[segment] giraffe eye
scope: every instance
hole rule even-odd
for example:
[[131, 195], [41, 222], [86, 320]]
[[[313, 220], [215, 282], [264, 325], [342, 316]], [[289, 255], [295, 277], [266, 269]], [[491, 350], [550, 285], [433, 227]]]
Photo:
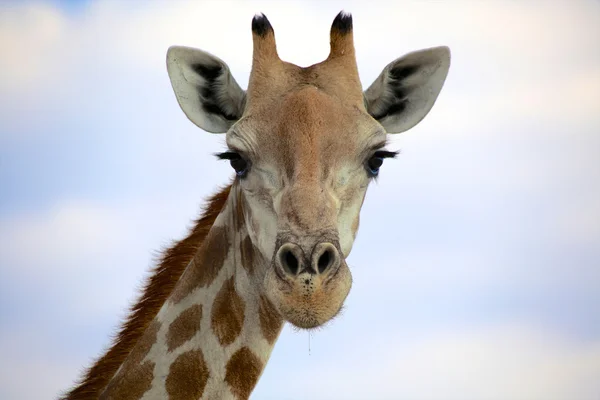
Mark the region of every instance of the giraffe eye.
[[383, 150], [375, 152], [366, 162], [366, 169], [369, 176], [373, 178], [377, 177], [379, 173], [379, 170], [382, 165], [385, 158], [393, 158], [399, 153], [395, 152]]
[[249, 164], [239, 153], [233, 152], [225, 152], [216, 155], [218, 159], [225, 160], [229, 160], [231, 166], [235, 171], [237, 176], [244, 177], [247, 173], [249, 169]]
[[383, 158], [375, 156], [373, 156], [368, 160], [367, 164], [368, 172], [369, 172], [371, 176], [377, 176], [379, 172], [379, 170], [383, 163]]
[[232, 159], [230, 160], [230, 164], [235, 171], [237, 176], [243, 177], [246, 174], [248, 169], [248, 165], [247, 161], [242, 158], [238, 156], [238, 158]]

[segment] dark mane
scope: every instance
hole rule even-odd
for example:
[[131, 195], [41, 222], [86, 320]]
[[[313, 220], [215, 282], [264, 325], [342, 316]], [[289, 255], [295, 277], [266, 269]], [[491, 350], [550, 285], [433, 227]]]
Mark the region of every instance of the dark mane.
[[172, 291], [188, 264], [207, 235], [216, 218], [223, 208], [229, 194], [231, 186], [227, 186], [209, 198], [199, 219], [195, 223], [187, 237], [175, 243], [163, 253], [157, 266], [152, 269], [150, 277], [146, 281], [140, 297], [130, 309], [128, 316], [113, 340], [112, 345], [85, 373], [77, 385], [61, 397], [62, 400], [97, 400], [101, 392], [106, 386], [156, 315]]

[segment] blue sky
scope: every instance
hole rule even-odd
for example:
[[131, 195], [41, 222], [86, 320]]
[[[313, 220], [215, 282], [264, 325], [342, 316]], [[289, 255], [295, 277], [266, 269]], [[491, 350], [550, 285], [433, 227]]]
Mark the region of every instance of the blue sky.
[[[412, 50], [444, 44], [451, 46], [453, 58], [448, 81], [430, 115], [413, 130], [393, 137], [391, 148], [403, 150], [398, 160], [387, 162], [378, 183], [370, 188], [362, 213], [360, 232], [349, 260], [355, 281], [343, 315], [326, 328], [311, 335], [309, 355], [307, 333], [285, 328], [253, 399], [313, 399], [584, 400], [600, 398], [600, 66], [600, 3], [591, 1], [535, 2], [485, 1], [364, 3], [360, 2], [194, 2], [25, 1], [0, 3], [0, 281], [0, 399], [49, 399], [70, 385], [83, 367], [104, 348], [161, 246], [182, 235], [207, 195], [230, 178], [230, 169], [210, 156], [223, 148], [223, 137], [202, 132], [183, 116], [170, 87], [164, 61], [169, 44], [200, 47], [227, 61], [238, 82], [245, 87], [251, 62], [250, 20], [256, 11], [264, 11], [275, 28], [281, 57], [302, 66], [323, 60], [328, 52], [328, 28], [341, 8], [353, 12], [359, 71], [366, 87], [392, 59]], [[311, 376], [311, 383], [290, 381], [289, 376]]]

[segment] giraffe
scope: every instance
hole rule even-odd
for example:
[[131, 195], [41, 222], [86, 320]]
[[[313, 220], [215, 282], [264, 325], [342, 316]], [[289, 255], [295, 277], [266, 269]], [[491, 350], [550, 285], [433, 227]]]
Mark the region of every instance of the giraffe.
[[110, 349], [87, 371], [80, 383], [61, 398], [66, 400], [85, 399], [119, 400], [134, 399], [248, 399], [258, 381], [285, 322], [302, 329], [311, 329], [327, 323], [338, 314], [352, 285], [352, 277], [346, 262], [358, 230], [360, 212], [369, 183], [377, 177], [384, 160], [397, 154], [385, 149], [387, 134], [404, 132], [419, 123], [431, 109], [442, 88], [450, 66], [450, 50], [446, 47], [435, 47], [406, 54], [387, 65], [373, 83], [363, 92], [356, 65], [351, 14], [342, 11], [334, 19], [330, 33], [330, 53], [326, 61], [304, 68], [282, 61], [277, 54], [273, 27], [262, 13], [252, 19], [253, 49], [252, 67], [247, 92], [241, 89], [224, 61], [206, 52], [181, 46], [170, 47], [167, 53], [167, 69], [177, 101], [188, 119], [207, 133], [225, 133], [228, 150], [216, 156], [229, 162], [236, 173], [231, 183], [212, 197], [188, 236], [167, 250], [145, 285], [141, 296], [119, 331]]

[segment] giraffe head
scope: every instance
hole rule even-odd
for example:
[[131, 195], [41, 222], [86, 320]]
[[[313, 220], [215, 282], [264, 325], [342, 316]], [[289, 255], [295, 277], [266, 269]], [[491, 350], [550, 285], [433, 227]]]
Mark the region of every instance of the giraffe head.
[[367, 90], [362, 90], [355, 59], [351, 15], [341, 12], [332, 23], [330, 38], [331, 50], [326, 61], [304, 68], [282, 61], [277, 54], [273, 28], [264, 15], [256, 15], [252, 21], [253, 43], [253, 63], [247, 92], [241, 89], [222, 60], [204, 51], [183, 47], [170, 47], [167, 56], [167, 67], [178, 102], [189, 119], [203, 130], [214, 133], [226, 133], [228, 151], [219, 155], [230, 162], [236, 174], [233, 192], [238, 196], [239, 212], [246, 226], [253, 251], [264, 261], [254, 272], [254, 284], [273, 304], [285, 319], [300, 328], [312, 328], [323, 324], [338, 314], [351, 287], [351, 274], [345, 260], [350, 253], [359, 224], [359, 213], [369, 184], [378, 174], [384, 159], [396, 155], [384, 149], [387, 134], [403, 132], [417, 124], [431, 109], [444, 83], [450, 64], [450, 53], [447, 47], [432, 48], [410, 53], [389, 63]]

